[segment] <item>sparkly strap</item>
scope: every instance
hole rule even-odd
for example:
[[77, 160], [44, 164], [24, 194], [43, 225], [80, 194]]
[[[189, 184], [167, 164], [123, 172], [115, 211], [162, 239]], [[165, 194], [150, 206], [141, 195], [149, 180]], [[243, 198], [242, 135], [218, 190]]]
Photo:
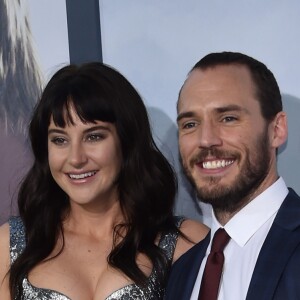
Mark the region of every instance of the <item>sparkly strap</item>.
[[[177, 231], [169, 232], [166, 234], [162, 235], [159, 243], [159, 247], [165, 250], [169, 263], [171, 264], [176, 246], [178, 238], [179, 232], [176, 230]], [[180, 227], [182, 223], [185, 219], [184, 217], [176, 216], [175, 219], [175, 224], [177, 228], [181, 228]]]
[[10, 217], [9, 221], [10, 233], [10, 256], [11, 264], [15, 261], [20, 254], [21, 254], [25, 247], [25, 229], [22, 221], [20, 217]]

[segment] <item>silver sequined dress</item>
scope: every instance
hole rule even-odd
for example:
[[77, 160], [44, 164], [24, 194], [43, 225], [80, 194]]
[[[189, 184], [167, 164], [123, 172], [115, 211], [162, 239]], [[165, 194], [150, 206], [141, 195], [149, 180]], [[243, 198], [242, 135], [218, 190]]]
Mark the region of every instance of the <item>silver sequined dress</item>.
[[[157, 278], [157, 270], [154, 268], [148, 279], [147, 286], [145, 287], [141, 287], [135, 284], [128, 285], [116, 291], [104, 300], [158, 300], [163, 299], [164, 288]], [[9, 219], [10, 231], [10, 251], [11, 263], [13, 263], [25, 247], [25, 236], [24, 227], [22, 221], [19, 217], [13, 217]], [[34, 287], [28, 280], [27, 278], [24, 278], [23, 283], [23, 289], [22, 300], [71, 300], [70, 298], [56, 291]], [[166, 252], [168, 259], [171, 265], [172, 259], [178, 236], [178, 232], [172, 232], [162, 236], [159, 245]], [[182, 218], [177, 218], [176, 221], [178, 228], [184, 219]]]

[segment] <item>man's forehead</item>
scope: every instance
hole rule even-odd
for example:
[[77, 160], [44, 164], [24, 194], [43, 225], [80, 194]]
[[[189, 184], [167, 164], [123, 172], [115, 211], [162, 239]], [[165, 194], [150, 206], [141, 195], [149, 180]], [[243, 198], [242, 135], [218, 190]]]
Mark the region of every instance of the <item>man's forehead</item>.
[[182, 88], [185, 88], [196, 83], [198, 83], [208, 77], [211, 78], [213, 77], [217, 80], [223, 79], [228, 79], [228, 77], [235, 79], [236, 78], [240, 78], [241, 76], [251, 78], [252, 80], [250, 72], [247, 66], [239, 64], [221, 64], [219, 65], [214, 66], [210, 67], [207, 67], [203, 69], [201, 68], [197, 68], [191, 71], [188, 75], [184, 83]]
[[245, 101], [250, 98], [256, 98], [255, 85], [252, 79], [250, 72], [246, 66], [233, 64], [234, 65], [220, 65], [213, 67], [204, 69], [196, 69], [191, 72], [180, 90], [179, 98], [177, 104], [177, 113], [180, 113], [184, 106], [190, 108], [190, 104], [197, 105], [201, 105], [200, 101], [208, 105], [225, 106], [233, 104], [239, 104], [239, 101]]
[[247, 85], [253, 87], [254, 83], [252, 79], [251, 74], [249, 70], [246, 66], [237, 64], [231, 64], [229, 65], [219, 65], [203, 69], [198, 68], [191, 71], [185, 81], [180, 91], [179, 96], [179, 101], [186, 92], [201, 90], [205, 90], [209, 91], [211, 90], [218, 89], [220, 85], [232, 84], [233, 89], [237, 84], [241, 85], [242, 84]]

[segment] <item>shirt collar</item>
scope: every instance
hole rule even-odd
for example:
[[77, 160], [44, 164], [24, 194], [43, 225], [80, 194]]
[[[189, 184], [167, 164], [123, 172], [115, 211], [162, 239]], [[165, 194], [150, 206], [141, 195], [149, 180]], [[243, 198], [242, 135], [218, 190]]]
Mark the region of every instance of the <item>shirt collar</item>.
[[[239, 246], [243, 247], [258, 229], [270, 218], [276, 213], [287, 195], [289, 191], [282, 177], [281, 177], [267, 189], [250, 202], [229, 220], [229, 222], [223, 227], [230, 236]], [[222, 227], [216, 218], [212, 210], [212, 221], [211, 232], [213, 237], [215, 232], [218, 228]]]

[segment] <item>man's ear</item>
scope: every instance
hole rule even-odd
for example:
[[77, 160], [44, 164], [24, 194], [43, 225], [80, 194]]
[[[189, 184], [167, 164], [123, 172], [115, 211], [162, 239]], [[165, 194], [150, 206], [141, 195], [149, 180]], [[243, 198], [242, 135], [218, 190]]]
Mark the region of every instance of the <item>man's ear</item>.
[[288, 131], [287, 116], [285, 112], [282, 111], [278, 113], [277, 114], [272, 122], [271, 121], [270, 128], [271, 144], [274, 148], [278, 148], [286, 142], [288, 135]]

